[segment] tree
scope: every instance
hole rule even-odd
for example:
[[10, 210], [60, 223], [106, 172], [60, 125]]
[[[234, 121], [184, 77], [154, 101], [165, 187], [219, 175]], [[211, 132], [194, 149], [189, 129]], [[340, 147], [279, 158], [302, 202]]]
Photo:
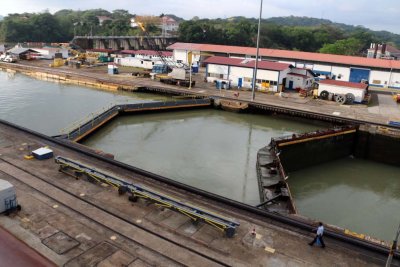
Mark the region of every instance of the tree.
[[346, 55], [351, 55], [353, 56], [362, 54], [364, 46], [363, 42], [353, 37], [352, 38], [348, 38], [343, 40], [340, 40], [332, 44], [327, 44], [322, 47], [319, 51], [321, 53], [335, 54]]

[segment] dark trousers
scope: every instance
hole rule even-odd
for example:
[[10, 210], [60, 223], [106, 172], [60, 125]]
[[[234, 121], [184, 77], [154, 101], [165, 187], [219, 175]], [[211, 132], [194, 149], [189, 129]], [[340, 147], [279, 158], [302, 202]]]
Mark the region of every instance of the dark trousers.
[[319, 240], [323, 249], [325, 246], [323, 239], [323, 237], [318, 235], [317, 234], [311, 243], [308, 243], [312, 246], [316, 241], [317, 243], [317, 239], [319, 239]]

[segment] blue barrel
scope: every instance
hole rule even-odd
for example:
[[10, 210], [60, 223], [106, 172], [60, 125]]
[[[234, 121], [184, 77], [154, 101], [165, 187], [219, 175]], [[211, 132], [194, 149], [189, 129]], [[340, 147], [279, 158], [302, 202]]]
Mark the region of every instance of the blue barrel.
[[198, 73], [199, 71], [199, 67], [197, 66], [192, 66], [192, 73]]

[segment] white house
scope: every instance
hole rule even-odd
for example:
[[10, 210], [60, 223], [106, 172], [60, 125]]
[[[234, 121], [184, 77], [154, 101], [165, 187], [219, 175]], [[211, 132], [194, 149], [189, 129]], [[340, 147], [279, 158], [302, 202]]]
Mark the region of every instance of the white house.
[[171, 32], [177, 32], [179, 28], [179, 23], [174, 19], [168, 16], [163, 16], [161, 19], [161, 23], [160, 28], [161, 26], [162, 32], [163, 34], [167, 34]]
[[361, 103], [364, 99], [368, 89], [368, 85], [363, 83], [357, 83], [341, 81], [326, 79], [328, 80], [323, 80], [319, 81], [318, 94], [321, 98], [325, 98], [329, 94], [333, 96], [341, 96], [345, 98], [348, 98], [350, 94], [355, 103]]
[[286, 78], [285, 87], [285, 88], [290, 89], [307, 89], [311, 88], [314, 81], [316, 75], [310, 70], [309, 69], [301, 68], [303, 69], [297, 68], [291, 68], [291, 72], [287, 74]]
[[[362, 81], [368, 81], [371, 86], [380, 87], [385, 87], [400, 88], [400, 60], [389, 60], [373, 58], [315, 53], [295, 51], [272, 49], [261, 48], [259, 56], [263, 60], [274, 61], [293, 65], [297, 68], [306, 68], [311, 70], [321, 78], [326, 77], [330, 77], [340, 81], [348, 81], [358, 83]], [[182, 62], [187, 64], [191, 51], [192, 53], [193, 62], [200, 62], [200, 65], [208, 57], [213, 55], [237, 58], [255, 58], [256, 52], [256, 48], [250, 47], [244, 47], [206, 44], [188, 43], [176, 43], [166, 48], [173, 51], [174, 60]]]
[[[252, 88], [252, 80], [255, 63], [255, 59], [248, 59], [232, 58], [215, 56], [209, 58], [204, 61], [206, 65], [206, 78], [207, 82], [221, 81], [227, 83], [229, 87], [248, 88]], [[256, 83], [257, 87], [262, 90], [270, 90], [276, 92], [281, 89], [280, 87], [290, 70], [292, 66], [289, 64], [265, 61], [258, 61], [258, 67]]]

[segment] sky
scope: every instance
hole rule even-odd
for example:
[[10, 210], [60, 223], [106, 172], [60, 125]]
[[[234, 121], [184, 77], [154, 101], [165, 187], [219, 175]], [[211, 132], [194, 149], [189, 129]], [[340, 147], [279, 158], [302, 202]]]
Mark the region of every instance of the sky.
[[[203, 18], [228, 18], [234, 16], [259, 17], [260, 5], [261, 0], [110, 0], [15, 0], [13, 1], [7, 1], [1, 5], [0, 14], [4, 16], [10, 13], [37, 12], [41, 12], [47, 9], [52, 13], [62, 9], [86, 10], [87, 9], [101, 8], [111, 11], [117, 9], [125, 9], [129, 11], [133, 14], [142, 15], [158, 15], [162, 13], [176, 15], [185, 19], [190, 19], [196, 16]], [[303, 16], [328, 19], [332, 21], [353, 25], [360, 25], [375, 30], [386, 30], [400, 34], [400, 26], [398, 21], [400, 6], [400, 0], [382, 0], [378, 1], [362, 0], [263, 0], [263, 8], [262, 17], [266, 18], [280, 16]]]

